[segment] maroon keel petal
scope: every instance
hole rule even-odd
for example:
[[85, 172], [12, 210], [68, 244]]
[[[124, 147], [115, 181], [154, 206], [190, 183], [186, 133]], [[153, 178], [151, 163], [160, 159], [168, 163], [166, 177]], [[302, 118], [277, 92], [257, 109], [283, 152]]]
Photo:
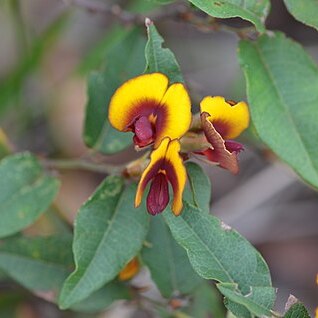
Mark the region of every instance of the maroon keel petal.
[[235, 152], [237, 154], [244, 150], [244, 146], [240, 143], [232, 140], [226, 140], [225, 142], [225, 146], [228, 151], [232, 153]]
[[153, 178], [152, 182], [147, 198], [147, 208], [149, 213], [153, 215], [155, 215], [161, 213], [166, 207], [169, 202], [169, 191], [168, 182], [165, 174], [160, 172]]
[[134, 122], [134, 133], [135, 131], [134, 141], [139, 147], [143, 147], [153, 142], [154, 138], [154, 131], [151, 123], [147, 117], [146, 116], [142, 116]]

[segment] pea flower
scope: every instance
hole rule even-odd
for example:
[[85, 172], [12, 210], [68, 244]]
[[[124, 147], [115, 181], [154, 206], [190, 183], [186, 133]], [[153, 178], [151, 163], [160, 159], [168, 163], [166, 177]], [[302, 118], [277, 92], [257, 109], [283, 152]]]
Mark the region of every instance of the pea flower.
[[129, 261], [127, 265], [121, 270], [118, 276], [118, 277], [120, 281], [124, 281], [128, 280], [132, 278], [138, 273], [140, 269], [140, 265], [139, 261], [137, 257], [135, 257], [130, 261]]
[[135, 144], [140, 148], [147, 146], [153, 143], [156, 149], [163, 138], [168, 137], [172, 139], [180, 138], [189, 128], [191, 121], [191, 103], [187, 91], [182, 83], [175, 83], [169, 86], [169, 81], [166, 75], [159, 73], [152, 73], [138, 76], [127, 81], [117, 89], [111, 99], [109, 107], [109, 120], [113, 127], [120, 131], [132, 131], [134, 135], [133, 139]]
[[147, 208], [149, 213], [153, 215], [160, 213], [165, 209], [169, 202], [169, 188], [168, 181], [171, 185], [173, 190], [173, 195], [172, 210], [175, 215], [180, 215], [183, 206], [182, 201], [182, 196], [187, 177], [185, 168], [183, 164], [183, 160], [179, 154], [180, 148], [180, 143], [178, 139], [171, 140], [168, 136], [162, 140], [162, 141], [157, 149], [152, 152], [149, 164], [142, 174], [137, 190], [135, 200], [135, 207], [139, 206], [145, 189], [148, 183], [151, 182], [150, 189], [147, 198]]
[[235, 174], [239, 171], [237, 154], [243, 150], [243, 145], [237, 142], [232, 140], [240, 135], [249, 125], [249, 113], [247, 104], [243, 102], [236, 103], [231, 101], [226, 101], [223, 97], [217, 96], [213, 97], [209, 96], [203, 99], [200, 104], [201, 112], [201, 123], [205, 136], [211, 147], [197, 153], [205, 156], [210, 161], [218, 164], [223, 168], [227, 169]]

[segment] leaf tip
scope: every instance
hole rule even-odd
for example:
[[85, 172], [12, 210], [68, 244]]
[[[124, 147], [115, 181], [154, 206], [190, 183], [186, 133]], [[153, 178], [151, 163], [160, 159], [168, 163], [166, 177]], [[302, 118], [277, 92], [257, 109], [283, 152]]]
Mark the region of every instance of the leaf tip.
[[298, 300], [294, 295], [290, 294], [287, 301], [285, 305], [285, 312], [287, 312], [294, 304], [298, 303]]
[[145, 25], [148, 29], [152, 24], [153, 26], [153, 22], [150, 18], [146, 17], [145, 20]]

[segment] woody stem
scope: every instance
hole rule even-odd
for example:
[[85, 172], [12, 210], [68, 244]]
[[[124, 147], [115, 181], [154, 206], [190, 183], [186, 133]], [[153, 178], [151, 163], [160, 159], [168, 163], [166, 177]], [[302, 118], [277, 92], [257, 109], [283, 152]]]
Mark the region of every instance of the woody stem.
[[107, 163], [96, 163], [82, 159], [42, 159], [41, 162], [46, 168], [62, 170], [83, 170], [101, 173], [108, 174], [121, 174], [126, 166], [127, 165], [115, 165]]

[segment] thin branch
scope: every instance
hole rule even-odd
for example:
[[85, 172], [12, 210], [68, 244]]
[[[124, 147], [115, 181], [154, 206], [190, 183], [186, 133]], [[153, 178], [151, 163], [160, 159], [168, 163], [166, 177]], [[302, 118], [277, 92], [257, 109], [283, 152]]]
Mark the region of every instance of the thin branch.
[[[68, 5], [73, 5], [82, 8], [91, 12], [114, 16], [124, 25], [144, 25], [146, 16], [136, 13], [130, 12], [124, 9], [117, 4], [109, 4], [98, 1], [92, 0], [62, 0]], [[186, 6], [178, 4], [177, 5], [173, 4], [173, 5], [168, 6], [163, 10], [159, 10], [150, 15], [149, 18], [152, 20], [161, 20], [166, 19], [177, 18], [188, 10]]]
[[[232, 27], [222, 23], [219, 19], [213, 18], [207, 15], [193, 11], [190, 7], [182, 3], [173, 3], [175, 4], [168, 5], [161, 9], [149, 14], [148, 18], [153, 21], [160, 21], [168, 19], [192, 24], [194, 26], [203, 32], [228, 31], [236, 33], [241, 38], [249, 38], [254, 39], [258, 34], [254, 26], [239, 28]], [[100, 1], [92, 0], [62, 0], [68, 5], [73, 5], [84, 9], [94, 13], [99, 13], [113, 16], [117, 18], [119, 22], [125, 25], [144, 25], [146, 17], [144, 15], [130, 12], [122, 8], [117, 4], [107, 4]]]
[[109, 4], [98, 1], [92, 0], [64, 0], [64, 2], [68, 5], [73, 5], [87, 10], [94, 13], [100, 13], [117, 17], [122, 24], [139, 24], [141, 21], [141, 17], [139, 14], [135, 14], [127, 11], [121, 8], [119, 5], [115, 4]]
[[81, 159], [42, 159], [42, 164], [46, 167], [51, 169], [64, 170], [84, 170], [101, 173], [108, 174], [121, 174], [123, 171], [126, 165], [122, 166], [118, 165], [114, 165], [107, 163], [103, 163], [99, 164], [85, 160]]

